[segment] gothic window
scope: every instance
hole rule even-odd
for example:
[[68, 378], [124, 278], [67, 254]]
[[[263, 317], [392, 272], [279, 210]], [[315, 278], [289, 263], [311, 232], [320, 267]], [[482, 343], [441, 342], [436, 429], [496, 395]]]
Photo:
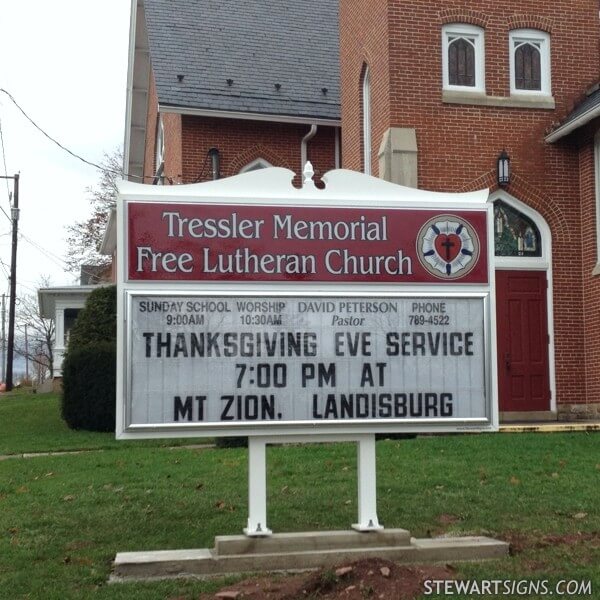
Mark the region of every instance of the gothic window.
[[515, 48], [515, 85], [516, 89], [525, 90], [541, 90], [541, 60], [539, 44], [527, 42], [523, 42]]
[[443, 87], [447, 90], [457, 90], [485, 92], [484, 76], [484, 34], [483, 29], [471, 25], [461, 24], [450, 24], [443, 27]]
[[551, 95], [550, 74], [550, 36], [545, 32], [534, 30], [515, 30], [510, 32], [510, 44], [511, 54], [510, 58], [511, 86], [511, 93], [542, 94]]
[[475, 87], [475, 48], [473, 40], [462, 37], [456, 38], [450, 37], [449, 42], [448, 60], [449, 68], [449, 81], [450, 85]]
[[542, 257], [541, 237], [539, 229], [532, 220], [514, 208], [499, 199], [494, 204], [495, 255], [501, 257]]

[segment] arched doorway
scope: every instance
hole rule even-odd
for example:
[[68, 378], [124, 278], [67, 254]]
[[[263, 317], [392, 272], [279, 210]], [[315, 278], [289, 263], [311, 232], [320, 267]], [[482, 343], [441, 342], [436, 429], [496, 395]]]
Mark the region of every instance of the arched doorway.
[[498, 347], [498, 391], [500, 417], [503, 421], [556, 419], [554, 364], [552, 293], [551, 235], [549, 226], [540, 214], [501, 189], [490, 196], [490, 202], [494, 202], [494, 222], [497, 343]]

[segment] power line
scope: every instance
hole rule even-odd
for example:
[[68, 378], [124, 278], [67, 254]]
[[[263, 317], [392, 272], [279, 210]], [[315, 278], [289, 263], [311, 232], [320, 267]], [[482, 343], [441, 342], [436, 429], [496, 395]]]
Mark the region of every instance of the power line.
[[37, 293], [39, 291], [36, 289], [31, 287], [20, 282], [18, 282], [18, 286], [19, 286], [26, 289], [33, 293]]
[[28, 121], [41, 133], [48, 139], [60, 148], [75, 158], [102, 171], [109, 172], [115, 174], [122, 174], [117, 171], [103, 167], [100, 165], [84, 158], [69, 149], [59, 142], [38, 125], [25, 111], [17, 102], [15, 99], [7, 90], [0, 88], [0, 92], [4, 93], [11, 101]]
[[[2, 150], [4, 173], [8, 177], [8, 172], [6, 162], [6, 157], [4, 140], [3, 136], [2, 123], [0, 117], [0, 139]], [[9, 201], [9, 206], [11, 202], [10, 191], [10, 187], [7, 178], [6, 183], [7, 193]]]
[[66, 264], [66, 262], [59, 256], [55, 254], [49, 250], [41, 246], [26, 236], [25, 234], [21, 233], [20, 236], [28, 242], [49, 256], [54, 258], [64, 264]]
[[1, 258], [0, 261], [0, 267], [3, 271], [7, 278], [8, 279], [10, 279], [10, 277], [9, 273], [7, 269], [8, 265], [6, 265], [4, 261]]
[[60, 267], [64, 271], [66, 272], [65, 265], [67, 263], [63, 263], [61, 259], [57, 259], [57, 258], [51, 255], [51, 253], [24, 235], [19, 233], [20, 238], [27, 242], [50, 260]]
[[65, 146], [48, 133], [32, 119], [9, 92], [3, 88], [0, 88], [0, 92], [5, 94], [28, 121], [42, 134], [61, 149], [80, 161], [101, 171], [119, 176], [144, 180], [145, 179], [154, 179], [154, 176], [132, 175], [134, 174], [125, 173], [121, 170], [111, 169], [89, 160], [76, 153]]
[[[0, 139], [2, 151], [4, 171], [7, 191], [9, 206], [11, 206], [12, 202], [11, 194], [8, 179], [9, 179], [6, 161], [5, 147], [4, 143], [1, 119], [0, 120]], [[2, 206], [0, 204], [0, 210], [6, 217], [12, 224], [12, 220]]]
[[[5, 215], [8, 220], [12, 223], [12, 220], [6, 211], [0, 205], [0, 211]], [[10, 235], [9, 233], [8, 235]]]
[[[52, 262], [61, 268], [63, 272], [68, 273], [72, 273], [68, 267], [68, 264], [62, 258], [41, 246], [20, 232], [19, 236], [30, 245], [39, 252]], [[82, 265], [81, 272], [92, 277], [96, 277], [98, 273], [95, 273], [85, 270]]]

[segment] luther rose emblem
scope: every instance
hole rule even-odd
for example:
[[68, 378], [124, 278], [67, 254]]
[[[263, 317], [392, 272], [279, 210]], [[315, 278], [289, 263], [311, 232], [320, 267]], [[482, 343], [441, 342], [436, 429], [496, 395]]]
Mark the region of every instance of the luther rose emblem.
[[474, 267], [478, 261], [480, 249], [479, 240], [475, 231], [467, 221], [454, 215], [440, 215], [429, 220], [422, 227], [417, 238], [417, 254], [422, 265], [431, 274], [441, 279], [450, 280], [459, 279], [467, 275]]

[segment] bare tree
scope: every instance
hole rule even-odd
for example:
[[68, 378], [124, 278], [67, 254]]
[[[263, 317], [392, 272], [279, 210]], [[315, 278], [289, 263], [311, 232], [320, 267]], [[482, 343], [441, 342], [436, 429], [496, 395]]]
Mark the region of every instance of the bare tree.
[[[31, 294], [19, 297], [18, 301], [16, 325], [20, 335], [15, 341], [15, 353], [24, 357], [32, 363], [34, 373], [39, 377], [48, 373], [49, 377], [53, 377], [54, 367], [53, 349], [55, 341], [55, 320], [42, 317], [39, 305], [37, 295]], [[40, 287], [49, 287], [49, 278], [41, 278]], [[27, 340], [25, 340], [25, 326], [27, 326]]]
[[106, 265], [110, 263], [106, 256], [101, 255], [98, 250], [107, 225], [110, 209], [115, 206], [117, 193], [117, 182], [123, 175], [122, 151], [118, 149], [109, 154], [105, 152], [104, 157], [100, 164], [104, 168], [96, 185], [87, 188], [86, 192], [91, 208], [91, 217], [66, 227], [67, 231], [67, 244], [68, 248], [65, 259], [68, 269], [73, 272], [78, 272], [82, 265]]

